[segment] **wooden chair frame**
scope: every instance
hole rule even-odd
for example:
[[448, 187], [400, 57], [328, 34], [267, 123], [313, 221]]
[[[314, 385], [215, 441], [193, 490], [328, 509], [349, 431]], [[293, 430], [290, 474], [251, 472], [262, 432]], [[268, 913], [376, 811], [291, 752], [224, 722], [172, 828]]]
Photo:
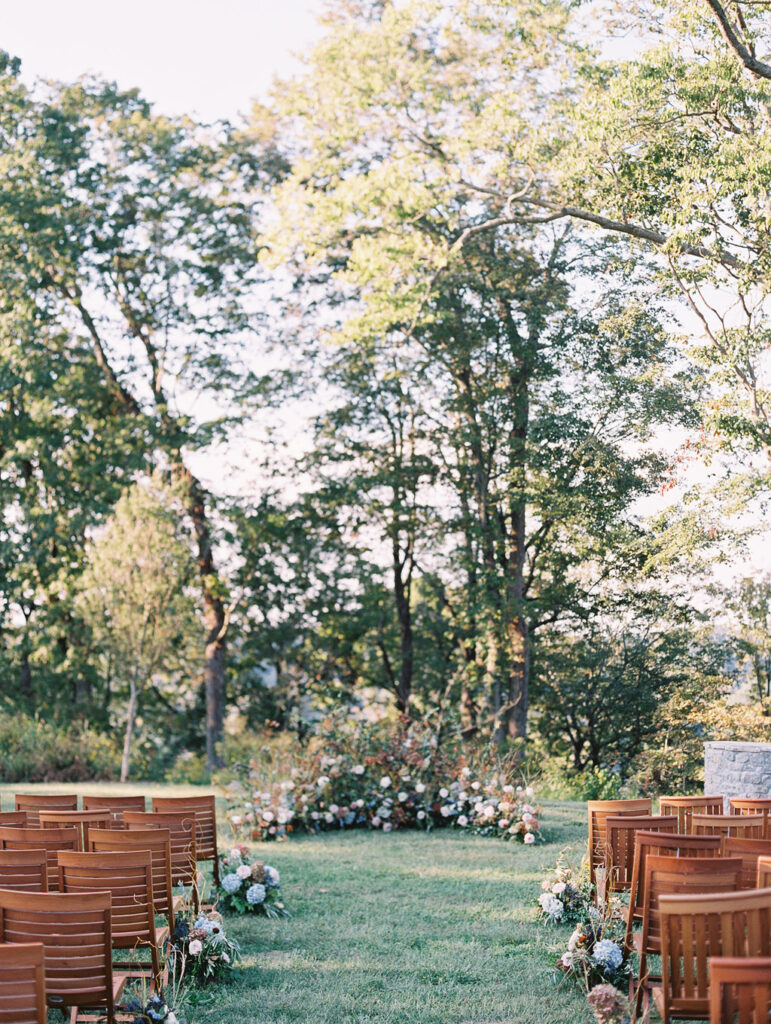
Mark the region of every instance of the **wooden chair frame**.
[[722, 814], [724, 810], [724, 796], [676, 796], [672, 797], [662, 796], [660, 800], [659, 813], [663, 815], [674, 814], [678, 815], [678, 827], [676, 831], [681, 834], [687, 834], [691, 832], [691, 819], [694, 812], [699, 812], [707, 814]]
[[622, 816], [608, 816], [605, 820], [606, 841], [605, 896], [609, 890], [618, 892], [631, 890], [634, 875], [635, 839], [637, 831], [652, 832], [673, 833], [676, 827], [676, 816], [640, 816], [624, 815]]
[[597, 884], [596, 871], [598, 867], [604, 867], [606, 860], [606, 845], [605, 822], [608, 816], [651, 816], [652, 803], [649, 798], [638, 800], [596, 800], [587, 802], [588, 826], [588, 856], [590, 868], [590, 876], [592, 884]]
[[763, 856], [758, 857], [758, 868], [756, 884], [756, 888], [771, 888], [771, 857]]
[[8, 826], [9, 827], [29, 827], [28, 817], [25, 811], [6, 811], [0, 813], [0, 827]]
[[174, 934], [175, 920], [175, 903], [171, 877], [170, 830], [157, 828], [140, 830], [100, 830], [92, 829], [89, 834], [89, 846], [91, 852], [105, 853], [110, 852], [129, 853], [150, 851], [152, 863], [153, 897], [156, 913], [166, 917], [170, 934]]
[[48, 891], [55, 891], [58, 883], [58, 871], [56, 855], [59, 850], [77, 850], [79, 842], [78, 830], [73, 826], [55, 829], [0, 827], [0, 850], [35, 850], [46, 849], [48, 856]]
[[44, 944], [39, 942], [31, 943], [0, 944], [0, 1024], [47, 1024], [48, 1019], [44, 967]]
[[142, 795], [108, 795], [102, 796], [96, 795], [83, 795], [82, 800], [83, 810], [99, 810], [108, 809], [112, 813], [114, 826], [123, 827], [123, 815], [126, 810], [146, 811], [146, 798]]
[[[710, 1024], [726, 1024], [734, 1021], [738, 1024], [767, 1024], [771, 1017], [771, 957], [757, 958], [711, 957], [709, 961], [710, 983]], [[736, 994], [732, 991], [735, 985], [740, 991]]]
[[695, 835], [720, 835], [726, 837], [762, 839], [765, 826], [763, 815], [718, 815], [708, 814], [700, 815], [693, 813], [692, 818], [692, 829]]
[[744, 865], [741, 883], [741, 889], [752, 889], [757, 887], [758, 865], [758, 857], [765, 856], [771, 858], [771, 839], [747, 839], [728, 836], [723, 839], [723, 855], [729, 857], [741, 857]]
[[731, 893], [727, 892], [708, 895], [661, 895], [659, 905], [662, 927], [662, 985], [653, 989], [654, 1001], [665, 1024], [674, 1019], [710, 1019], [709, 960], [713, 957], [763, 957], [771, 955], [771, 888]]
[[96, 852], [62, 852], [58, 856], [59, 892], [81, 893], [108, 891], [111, 895], [111, 933], [113, 949], [128, 949], [149, 948], [152, 962], [134, 961], [113, 962], [113, 969], [129, 973], [133, 976], [152, 979], [154, 985], [160, 985], [161, 975], [159, 950], [167, 935], [167, 928], [159, 936], [156, 931], [152, 871], [152, 853], [147, 851]]
[[39, 825], [38, 814], [40, 810], [77, 810], [78, 804], [77, 794], [34, 794], [16, 793], [14, 797], [14, 810], [19, 811], [25, 811], [28, 816], [28, 825], [35, 826]]
[[109, 892], [79, 894], [59, 893], [31, 893], [0, 890], [0, 942], [22, 939], [40, 941], [45, 947], [45, 971], [48, 1006], [71, 1008], [71, 1022], [80, 1018], [80, 1010], [95, 1010], [107, 1015], [108, 1024], [114, 1024], [116, 1006], [126, 980], [122, 975], [113, 975], [111, 939], [111, 897]]
[[40, 828], [45, 829], [72, 826], [78, 829], [79, 843], [79, 851], [85, 851], [88, 847], [88, 832], [90, 827], [97, 827], [110, 828], [113, 823], [113, 815], [108, 809], [88, 811], [49, 811], [41, 810], [39, 814]]
[[644, 885], [646, 860], [648, 855], [700, 857], [718, 857], [721, 853], [722, 841], [720, 837], [706, 836], [697, 837], [686, 834], [674, 834], [640, 831], [635, 834], [635, 851], [625, 943], [628, 949], [632, 949], [632, 928], [635, 919], [642, 919], [645, 902]]
[[771, 797], [769, 798], [731, 798], [729, 801], [729, 812], [732, 814], [763, 814], [765, 822], [764, 838], [771, 839]]
[[44, 849], [0, 849], [0, 888], [33, 892], [48, 892], [48, 851]]
[[212, 861], [215, 886], [220, 884], [216, 808], [216, 801], [214, 795], [208, 796], [184, 797], [153, 797], [152, 802], [152, 811], [158, 813], [181, 812], [194, 812], [196, 820], [196, 853], [198, 861]]
[[171, 878], [172, 886], [191, 886], [194, 906], [197, 913], [199, 907], [198, 884], [196, 856], [196, 818], [194, 813], [180, 812], [162, 814], [155, 812], [132, 812], [127, 811], [124, 815], [125, 830], [130, 831], [138, 829], [159, 828], [168, 829], [170, 836], [171, 868]]

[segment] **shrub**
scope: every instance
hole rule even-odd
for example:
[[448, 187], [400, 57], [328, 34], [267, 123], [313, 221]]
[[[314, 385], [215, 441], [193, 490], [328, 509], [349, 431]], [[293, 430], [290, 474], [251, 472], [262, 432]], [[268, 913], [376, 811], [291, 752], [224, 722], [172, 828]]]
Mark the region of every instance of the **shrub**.
[[120, 752], [111, 738], [78, 724], [63, 728], [19, 712], [11, 713], [0, 713], [0, 750], [4, 751], [0, 763], [0, 782], [32, 782], [112, 780], [118, 777], [120, 772]]

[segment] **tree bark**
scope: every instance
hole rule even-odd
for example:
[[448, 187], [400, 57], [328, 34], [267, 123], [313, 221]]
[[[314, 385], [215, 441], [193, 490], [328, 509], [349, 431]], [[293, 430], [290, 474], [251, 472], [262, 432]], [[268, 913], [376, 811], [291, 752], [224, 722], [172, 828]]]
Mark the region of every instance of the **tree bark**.
[[120, 781], [123, 783], [128, 781], [130, 768], [130, 753], [137, 707], [138, 694], [137, 693], [136, 672], [134, 672], [130, 681], [130, 696], [128, 708], [126, 728], [122, 758]]
[[401, 558], [398, 541], [394, 539], [393, 546], [394, 589], [400, 637], [400, 665], [399, 678], [396, 688], [396, 702], [398, 711], [402, 714], [408, 714], [411, 693], [414, 659], [414, 650], [410, 593], [410, 572], [406, 580], [403, 575], [404, 562]]

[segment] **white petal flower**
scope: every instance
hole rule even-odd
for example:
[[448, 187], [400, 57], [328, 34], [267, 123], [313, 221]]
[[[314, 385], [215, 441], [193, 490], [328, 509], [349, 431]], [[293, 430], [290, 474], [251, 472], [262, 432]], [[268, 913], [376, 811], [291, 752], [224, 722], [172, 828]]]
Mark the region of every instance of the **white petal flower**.
[[421, 794], [425, 792], [426, 787], [422, 782], [418, 782], [415, 787], [416, 793]]
[[383, 776], [380, 780], [380, 787], [384, 789], [390, 787], [391, 783], [391, 778], [388, 776]]
[[193, 939], [189, 944], [188, 948], [191, 955], [197, 955], [201, 953], [203, 947], [201, 941], [197, 939]]
[[439, 795], [442, 799], [446, 798], [449, 794], [449, 792], [446, 788], [442, 787], [439, 791]]

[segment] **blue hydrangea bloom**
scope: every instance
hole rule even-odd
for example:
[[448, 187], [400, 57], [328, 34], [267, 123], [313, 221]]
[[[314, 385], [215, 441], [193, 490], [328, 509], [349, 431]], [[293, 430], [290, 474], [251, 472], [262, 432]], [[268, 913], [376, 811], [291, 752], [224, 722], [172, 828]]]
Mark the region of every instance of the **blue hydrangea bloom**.
[[222, 878], [221, 882], [222, 888], [224, 888], [227, 893], [231, 894], [236, 892], [241, 887], [241, 880], [236, 873], [229, 873]]
[[598, 964], [615, 971], [621, 964], [623, 960], [623, 954], [621, 948], [614, 942], [608, 939], [603, 939], [595, 944], [592, 954], [592, 959]]
[[204, 931], [210, 935], [213, 931], [213, 923], [205, 917], [201, 916], [194, 923], [193, 928]]
[[265, 882], [266, 886], [275, 888], [280, 885], [280, 876], [278, 870], [271, 866], [265, 865], [264, 872]]
[[255, 882], [246, 892], [246, 898], [247, 902], [253, 905], [263, 903], [266, 895], [266, 889], [264, 885]]

